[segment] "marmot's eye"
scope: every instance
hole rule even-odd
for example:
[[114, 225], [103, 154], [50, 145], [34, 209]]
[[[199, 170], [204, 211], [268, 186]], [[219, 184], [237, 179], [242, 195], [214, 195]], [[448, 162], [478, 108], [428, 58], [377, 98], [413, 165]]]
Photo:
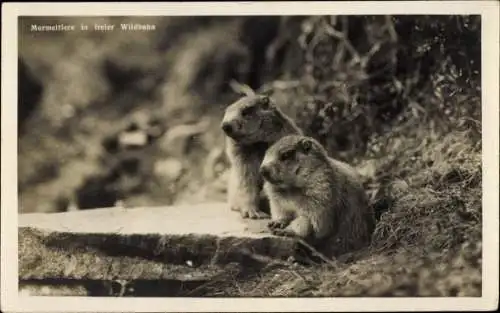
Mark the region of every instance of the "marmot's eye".
[[260, 102], [263, 108], [265, 108], [269, 107], [270, 103], [270, 101], [269, 97], [265, 96], [262, 98], [261, 98]]
[[310, 140], [304, 139], [300, 142], [300, 143], [303, 151], [307, 153], [312, 149], [312, 142]]
[[245, 108], [244, 108], [241, 113], [243, 117], [244, 116], [248, 116], [254, 113], [255, 111], [255, 106], [250, 106]]
[[288, 160], [292, 158], [294, 154], [294, 151], [292, 150], [290, 150], [285, 152], [280, 155], [280, 159], [283, 161]]

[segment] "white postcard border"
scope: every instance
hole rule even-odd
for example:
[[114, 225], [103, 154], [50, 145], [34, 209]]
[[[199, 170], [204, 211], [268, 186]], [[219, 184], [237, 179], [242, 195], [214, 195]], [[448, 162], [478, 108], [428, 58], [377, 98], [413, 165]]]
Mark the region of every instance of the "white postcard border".
[[[2, 42], [1, 145], [1, 304], [3, 312], [82, 312], [181, 311], [185, 312], [198, 311], [238, 312], [251, 311], [350, 311], [441, 310], [493, 310], [498, 306], [499, 286], [499, 239], [499, 162], [498, 158], [499, 148], [499, 8], [498, 1], [344, 1], [340, 2], [245, 2], [135, 3], [128, 2], [116, 3], [2, 3]], [[273, 298], [104, 298], [70, 297], [18, 297], [17, 200], [17, 120], [17, 82], [18, 32], [17, 16], [120, 16], [205, 15], [322, 15], [326, 14], [347, 15], [378, 14], [480, 14], [482, 18], [482, 87], [483, 177], [483, 290], [481, 298]]]

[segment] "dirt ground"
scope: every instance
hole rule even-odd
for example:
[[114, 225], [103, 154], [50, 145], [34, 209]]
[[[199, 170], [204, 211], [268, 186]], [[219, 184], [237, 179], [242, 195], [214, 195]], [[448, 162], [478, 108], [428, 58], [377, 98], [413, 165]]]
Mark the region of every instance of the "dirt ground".
[[[365, 178], [366, 189], [376, 210], [378, 222], [369, 247], [346, 256], [338, 266], [320, 264], [313, 266], [275, 264], [253, 275], [231, 272], [197, 291], [200, 295], [297, 296], [481, 296], [482, 235], [481, 176], [480, 21], [473, 17], [340, 17], [247, 17], [243, 18], [219, 17], [135, 18], [133, 22], [156, 24], [156, 30], [151, 32], [122, 32], [32, 33], [28, 27], [36, 18], [20, 19], [19, 66], [19, 170], [20, 212], [52, 212], [122, 205], [127, 207], [192, 203], [225, 199], [228, 163], [223, 153], [224, 143], [219, 124], [225, 107], [238, 98], [243, 85], [268, 94], [310, 135], [318, 139], [332, 156], [355, 165]], [[118, 18], [101, 18], [100, 22], [119, 23], [128, 21]]]

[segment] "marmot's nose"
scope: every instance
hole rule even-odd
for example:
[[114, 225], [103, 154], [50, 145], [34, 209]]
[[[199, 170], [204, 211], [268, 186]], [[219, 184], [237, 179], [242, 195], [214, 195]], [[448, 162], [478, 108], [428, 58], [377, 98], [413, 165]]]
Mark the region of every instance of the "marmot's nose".
[[261, 166], [259, 170], [260, 170], [260, 173], [264, 179], [268, 180], [269, 179], [271, 175], [271, 171], [270, 168], [264, 165], [262, 166]]
[[223, 122], [221, 126], [223, 131], [227, 134], [230, 135], [233, 133], [233, 128], [231, 124], [227, 122]]

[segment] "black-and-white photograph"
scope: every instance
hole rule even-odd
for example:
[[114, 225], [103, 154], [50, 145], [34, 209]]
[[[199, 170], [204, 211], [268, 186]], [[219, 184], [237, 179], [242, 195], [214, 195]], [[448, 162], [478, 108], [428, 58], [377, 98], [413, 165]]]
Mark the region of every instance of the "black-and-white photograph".
[[483, 297], [483, 289], [483, 136], [482, 21], [480, 14], [404, 14], [243, 15], [169, 16], [158, 11], [158, 16], [19, 16], [17, 22], [17, 98], [18, 296], [153, 298], [307, 298], [354, 297]]

